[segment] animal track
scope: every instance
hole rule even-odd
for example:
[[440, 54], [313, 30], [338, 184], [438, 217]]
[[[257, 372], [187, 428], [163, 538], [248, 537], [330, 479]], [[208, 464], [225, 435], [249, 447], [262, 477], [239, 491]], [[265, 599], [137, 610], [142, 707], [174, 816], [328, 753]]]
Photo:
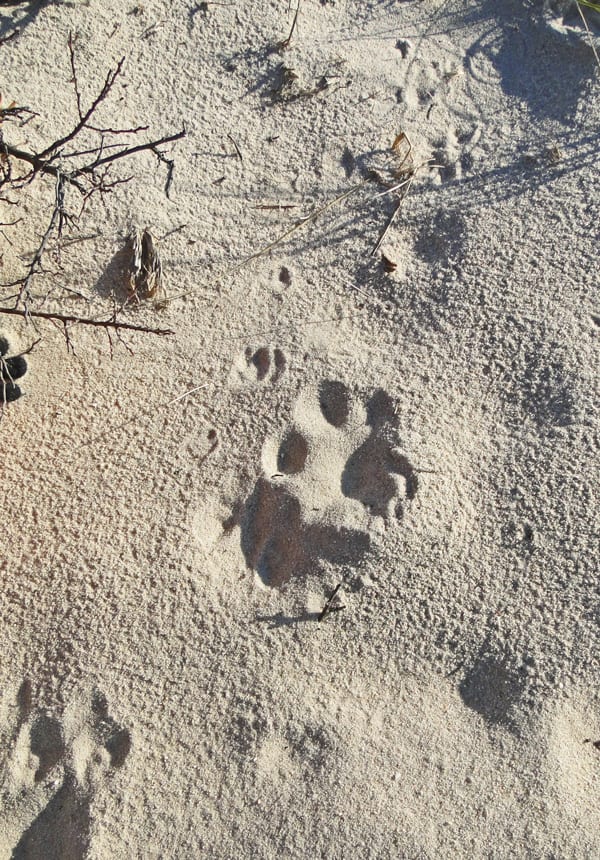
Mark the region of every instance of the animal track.
[[432, 157], [438, 166], [438, 178], [441, 183], [462, 178], [463, 174], [471, 172], [475, 158], [473, 152], [477, 147], [482, 131], [478, 125], [465, 131], [456, 131], [448, 128], [444, 136], [434, 141]]
[[13, 717], [6, 720], [1, 732], [2, 750], [4, 760], [2, 770], [0, 828], [3, 837], [0, 848], [7, 851], [13, 846], [11, 857], [32, 860], [69, 857], [75, 860], [82, 860], [89, 852], [91, 820], [90, 809], [94, 794], [108, 772], [124, 764], [131, 747], [130, 734], [109, 716], [106, 700], [100, 693], [95, 693], [86, 707], [74, 709], [60, 720], [42, 710], [33, 708], [30, 682], [24, 681], [17, 695], [16, 703], [2, 709]]
[[22, 393], [20, 386], [16, 384], [16, 380], [24, 376], [27, 370], [27, 363], [22, 353], [11, 357], [6, 357], [10, 351], [10, 345], [8, 340], [4, 337], [0, 335], [0, 406], [6, 403], [11, 402], [19, 398]]
[[243, 355], [236, 360], [230, 374], [230, 382], [234, 385], [242, 386], [250, 384], [263, 383], [267, 381], [276, 382], [284, 372], [286, 367], [286, 359], [284, 353], [279, 348], [261, 347], [255, 350], [248, 346]]
[[266, 440], [263, 450], [263, 472], [241, 514], [241, 545], [248, 565], [258, 573], [264, 583], [273, 587], [281, 586], [293, 576], [305, 574], [321, 559], [336, 563], [354, 563], [368, 550], [377, 521], [384, 525], [403, 516], [404, 505], [415, 497], [418, 487], [417, 474], [399, 445], [398, 422], [391, 398], [382, 390], [375, 391], [364, 405], [353, 397], [341, 381], [323, 380], [317, 387], [304, 392], [297, 402], [292, 422], [279, 437]]

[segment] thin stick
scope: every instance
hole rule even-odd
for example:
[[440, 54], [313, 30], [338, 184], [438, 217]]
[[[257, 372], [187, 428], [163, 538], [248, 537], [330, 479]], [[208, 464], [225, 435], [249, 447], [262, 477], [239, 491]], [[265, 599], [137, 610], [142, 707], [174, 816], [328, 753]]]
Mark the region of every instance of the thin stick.
[[159, 150], [154, 147], [153, 146], [152, 151], [158, 159], [159, 163], [163, 163], [167, 165], [167, 177], [165, 182], [164, 191], [166, 197], [170, 200], [170, 190], [172, 182], [175, 164], [174, 159], [169, 159]]
[[163, 336], [173, 335], [175, 332], [170, 329], [152, 328], [125, 322], [119, 322], [113, 317], [103, 320], [75, 316], [58, 313], [37, 311], [17, 308], [0, 307], [0, 314], [19, 316], [25, 318], [36, 318], [60, 322], [64, 325], [71, 323], [103, 328], [111, 328], [117, 330], [123, 329], [124, 330], [135, 331]]
[[195, 387], [172, 399], [172, 400], [168, 401], [166, 405], [170, 405], [175, 403], [185, 398], [195, 392], [206, 387], [208, 383], [203, 384]]
[[10, 145], [11, 144], [3, 143], [1, 148], [4, 153], [17, 159], [28, 163], [37, 171], [57, 177], [60, 175], [68, 182], [76, 187], [81, 193], [85, 193], [86, 189], [82, 184], [78, 182], [70, 175], [61, 171], [56, 167], [41, 159], [39, 155], [26, 152]]
[[296, 11], [294, 17], [289, 35], [285, 40], [280, 43], [280, 47], [284, 49], [289, 47], [297, 22], [301, 3], [301, 0], [298, 0]]
[[19, 36], [20, 32], [19, 28], [14, 30], [14, 31], [5, 37], [1, 38], [0, 41], [0, 45], [2, 45]]
[[377, 199], [381, 197], [397, 191], [404, 187], [412, 182], [412, 175], [405, 179], [401, 182], [375, 195], [374, 195], [373, 199]]
[[372, 180], [366, 179], [355, 185], [345, 192], [339, 195], [324, 205], [308, 216], [297, 222], [289, 229], [272, 242], [247, 258], [231, 270], [233, 272], [237, 271], [248, 263], [266, 254], [290, 236], [303, 227], [314, 221], [323, 213], [338, 203], [343, 201], [366, 184]]
[[243, 159], [241, 151], [237, 143], [233, 137], [230, 133], [229, 134], [228, 132], [227, 137], [232, 143], [236, 151], [237, 156], [239, 157], [240, 161], [243, 161]]
[[186, 129], [182, 129], [181, 131], [175, 134], [164, 137], [158, 140], [148, 142], [132, 147], [126, 147], [118, 152], [100, 159], [89, 165], [75, 171], [71, 175], [76, 177], [87, 173], [91, 173], [100, 166], [145, 150], [153, 150], [155, 147], [179, 140], [187, 135]]
[[600, 69], [600, 58], [596, 49], [591, 31], [590, 30], [586, 19], [581, 8], [580, 2], [592, 9], [598, 9], [590, 3], [585, 2], [585, 0], [578, 0], [577, 4], [578, 11], [582, 19], [585, 29], [586, 29], [590, 46], [594, 54], [598, 66]]
[[[37, 273], [41, 266], [42, 258], [46, 249], [46, 245], [54, 229], [56, 221], [60, 214], [59, 208], [55, 205], [50, 222], [46, 230], [30, 264], [28, 272], [24, 279], [22, 280], [15, 304], [16, 308], [23, 298], [30, 299], [29, 287], [33, 278]], [[18, 282], [10, 285], [11, 286], [16, 286]]]
[[298, 204], [259, 204], [252, 207], [253, 209], [258, 210], [290, 210], [298, 207]]
[[[387, 235], [398, 215], [400, 211], [402, 204], [403, 200], [401, 199], [398, 203], [387, 224], [380, 236], [378, 240], [371, 253], [371, 257], [378, 251], [385, 239]], [[412, 177], [411, 180], [412, 183]]]
[[341, 580], [335, 588], [327, 600], [324, 606], [317, 619], [320, 622], [324, 620], [329, 613], [340, 610], [345, 608], [345, 606], [341, 606], [333, 607], [331, 605], [337, 594], [343, 584], [344, 580]]

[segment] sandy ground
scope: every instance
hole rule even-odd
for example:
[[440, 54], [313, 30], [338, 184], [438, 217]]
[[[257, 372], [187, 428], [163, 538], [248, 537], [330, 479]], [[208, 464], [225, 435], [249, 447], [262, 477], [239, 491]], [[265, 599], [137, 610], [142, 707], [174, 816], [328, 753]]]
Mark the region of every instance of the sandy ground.
[[[66, 40], [75, 32], [78, 78], [86, 106], [123, 55], [126, 65], [100, 117], [115, 128], [147, 124], [146, 140], [186, 128], [187, 138], [164, 151], [176, 162], [169, 199], [164, 192], [166, 166], [144, 153], [113, 172], [134, 179], [91, 201], [74, 233], [95, 238], [65, 245], [33, 292], [56, 288], [44, 307], [83, 316], [106, 315], [123, 297], [124, 239], [133, 224], [158, 236], [170, 304], [161, 311], [145, 300], [125, 311], [130, 322], [174, 329], [170, 338], [133, 334], [111, 354], [105, 332], [75, 327], [71, 355], [60, 330], [43, 323], [17, 399], [1, 417], [3, 524], [0, 650], [1, 858], [597, 858], [600, 854], [599, 538], [598, 334], [598, 70], [577, 18], [529, 1], [302, 0], [288, 47], [296, 5], [283, 0], [196, 4], [190, 0], [94, 1], [20, 5], [0, 9], [0, 38], [19, 24], [20, 36], [0, 46], [0, 92], [39, 112], [25, 127], [5, 126], [5, 140], [33, 152], [67, 131], [77, 117]], [[18, 278], [45, 228], [53, 183], [41, 179], [21, 195], [23, 222], [0, 234], [3, 284]], [[401, 168], [390, 147], [402, 131], [412, 143], [413, 184], [380, 249], [372, 252], [399, 200], [388, 188]], [[14, 354], [38, 337], [30, 324], [5, 316], [1, 329]], [[317, 618], [337, 584], [336, 612]], [[350, 191], [314, 219], [301, 220]]]

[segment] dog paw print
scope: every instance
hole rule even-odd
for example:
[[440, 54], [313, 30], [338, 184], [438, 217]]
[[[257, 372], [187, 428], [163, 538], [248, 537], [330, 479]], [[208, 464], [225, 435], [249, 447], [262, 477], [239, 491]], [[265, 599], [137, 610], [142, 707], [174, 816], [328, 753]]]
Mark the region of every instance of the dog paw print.
[[2, 701], [0, 731], [0, 830], [7, 845], [13, 845], [20, 841], [20, 837], [44, 810], [57, 792], [63, 776], [61, 761], [64, 755], [64, 745], [60, 723], [55, 718], [41, 710], [32, 709], [30, 682], [26, 680], [21, 685], [14, 699], [6, 698]]
[[432, 158], [437, 167], [437, 181], [441, 183], [461, 179], [463, 175], [471, 172], [474, 164], [477, 151], [477, 146], [481, 136], [481, 130], [479, 126], [462, 130], [447, 129], [444, 136], [434, 141], [434, 146], [432, 154]]
[[0, 406], [17, 399], [21, 396], [22, 392], [16, 381], [25, 375], [27, 371], [27, 363], [23, 354], [9, 356], [10, 351], [10, 343], [4, 336], [0, 336]]
[[4, 710], [11, 715], [3, 727], [2, 748], [5, 752], [0, 820], [0, 829], [14, 848], [11, 857], [38, 860], [50, 857], [66, 857], [81, 860], [89, 854], [91, 826], [91, 806], [97, 790], [110, 771], [123, 765], [131, 747], [130, 734], [109, 716], [106, 700], [101, 694], [95, 694], [87, 707], [74, 709], [71, 715], [66, 714], [60, 719], [32, 705], [31, 684], [24, 680], [14, 702]]
[[369, 549], [373, 536], [393, 521], [402, 518], [405, 506], [415, 497], [418, 487], [417, 475], [400, 444], [397, 417], [392, 399], [382, 390], [375, 391], [365, 403], [353, 397], [347, 387], [338, 380], [323, 380], [317, 387], [306, 391], [298, 400], [292, 421], [280, 436], [266, 440], [263, 450], [261, 474], [239, 517], [242, 550], [248, 564], [267, 586], [279, 587], [292, 578], [315, 569], [320, 561], [355, 564]]
[[247, 347], [243, 354], [238, 357], [233, 366], [230, 375], [230, 383], [235, 387], [243, 387], [254, 384], [276, 383], [284, 372], [286, 367], [286, 359], [284, 354], [280, 349], [263, 346], [255, 350], [251, 347]]
[[74, 725], [70, 732], [71, 767], [79, 785], [93, 788], [97, 781], [112, 770], [123, 766], [131, 748], [131, 736], [129, 731], [118, 724], [109, 714], [107, 700], [103, 694], [97, 691], [91, 697], [90, 709], [83, 722]]

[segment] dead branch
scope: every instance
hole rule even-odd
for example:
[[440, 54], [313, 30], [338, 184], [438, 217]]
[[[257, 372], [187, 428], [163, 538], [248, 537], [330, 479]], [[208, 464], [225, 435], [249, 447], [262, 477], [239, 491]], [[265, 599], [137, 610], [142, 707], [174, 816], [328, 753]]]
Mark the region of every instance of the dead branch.
[[28, 271], [25, 277], [19, 281], [4, 285], [8, 287], [20, 286], [15, 303], [15, 308], [23, 301], [31, 300], [30, 287], [32, 281], [34, 277], [41, 269], [43, 255], [46, 249], [46, 245], [52, 234], [56, 223], [59, 217], [59, 211], [55, 206], [49, 224], [36, 251], [28, 268]]
[[19, 36], [20, 32], [20, 29], [16, 29], [6, 36], [2, 38], [0, 38], [0, 46], [1, 46]]
[[160, 139], [140, 144], [136, 146], [126, 147], [118, 152], [100, 159], [73, 172], [71, 175], [76, 177], [92, 173], [100, 166], [111, 163], [119, 159], [128, 157], [139, 152], [146, 151], [154, 151], [156, 147], [179, 140], [185, 137], [187, 133], [185, 128], [175, 134], [166, 136]]
[[284, 40], [279, 43], [278, 47], [283, 50], [287, 49], [290, 46], [292, 38], [297, 22], [301, 4], [301, 0], [298, 0], [296, 11], [293, 19], [291, 28], [288, 37]]
[[[0, 130], [0, 185], [16, 191], [34, 180], [39, 173], [55, 177], [55, 199], [46, 229], [23, 277], [4, 287], [18, 287], [15, 305], [11, 312], [29, 319], [46, 319], [64, 324], [68, 347], [72, 348], [66, 330], [67, 323], [78, 323], [112, 329], [118, 338], [121, 329], [168, 335], [168, 330], [147, 328], [117, 321], [116, 313], [107, 320], [95, 321], [75, 316], [43, 312], [32, 307], [31, 285], [34, 278], [45, 271], [43, 263], [51, 237], [57, 236], [56, 253], [60, 254], [63, 229], [76, 219], [67, 209], [67, 190], [71, 185], [78, 190], [83, 199], [77, 218], [81, 215], [89, 198], [96, 193], [105, 194], [133, 177], [109, 179], [109, 171], [116, 162], [145, 151], [152, 152], [167, 168], [165, 192], [168, 197], [173, 176], [174, 162], [159, 148], [185, 137], [186, 130], [134, 145], [111, 143], [111, 135], [134, 135], [146, 131], [149, 126], [141, 125], [124, 129], [103, 126], [93, 121], [100, 106], [109, 96], [123, 68], [124, 56], [107, 74], [100, 90], [86, 110], [83, 106], [81, 92], [78, 81], [75, 50], [77, 38], [70, 33], [68, 39], [69, 61], [77, 111], [77, 120], [69, 131], [38, 152], [29, 152], [11, 145], [4, 140]], [[0, 103], [0, 120], [25, 121], [34, 113], [30, 109], [17, 106], [14, 102], [4, 109]], [[68, 153], [63, 152], [66, 146], [80, 138], [84, 130], [100, 136], [98, 144], [89, 148], [76, 148]], [[13, 177], [10, 164], [13, 160], [26, 163], [32, 169]], [[70, 160], [70, 169], [65, 168], [66, 159]]]
[[409, 193], [416, 175], [422, 169], [436, 166], [433, 159], [428, 159], [416, 165], [413, 160], [413, 146], [406, 132], [400, 132], [394, 140], [391, 149], [396, 161], [392, 171], [394, 178], [400, 180], [390, 185], [383, 191], [377, 194], [374, 199], [391, 194], [396, 198], [397, 204], [386, 224], [371, 252], [371, 256], [375, 255], [382, 245], [400, 212], [403, 202]]
[[400, 212], [404, 198], [410, 187], [409, 183], [406, 192], [398, 202], [394, 210], [371, 252], [371, 256], [374, 256], [383, 243], [387, 235]]
[[[75, 137], [85, 128], [88, 121], [108, 95], [121, 71], [126, 57], [122, 57], [115, 70], [109, 70], [102, 89], [85, 113], [81, 116], [80, 96], [76, 88], [78, 110], [80, 114], [79, 122], [75, 126], [69, 133], [51, 144], [36, 157], [42, 161], [51, 154], [56, 153], [63, 146]], [[70, 49], [72, 53], [72, 45]]]
[[9, 107], [5, 108], [0, 107], [0, 122], [7, 120], [23, 120], [22, 124], [38, 114], [27, 107], [17, 105], [13, 103]]
[[25, 178], [30, 181], [38, 171], [56, 177], [62, 175], [65, 181], [73, 185], [82, 193], [86, 191], [85, 187], [70, 175], [62, 172], [58, 168], [39, 159], [39, 156], [18, 149], [8, 144], [4, 143], [1, 148], [3, 154], [17, 159], [29, 163], [34, 169], [31, 175]]
[[172, 329], [155, 328], [119, 321], [114, 315], [106, 319], [98, 319], [81, 317], [53, 312], [46, 312], [10, 307], [0, 307], [0, 315], [8, 315], [59, 322], [66, 326], [70, 324], [78, 324], [107, 329], [134, 331], [162, 336], [169, 336], [175, 333]]

